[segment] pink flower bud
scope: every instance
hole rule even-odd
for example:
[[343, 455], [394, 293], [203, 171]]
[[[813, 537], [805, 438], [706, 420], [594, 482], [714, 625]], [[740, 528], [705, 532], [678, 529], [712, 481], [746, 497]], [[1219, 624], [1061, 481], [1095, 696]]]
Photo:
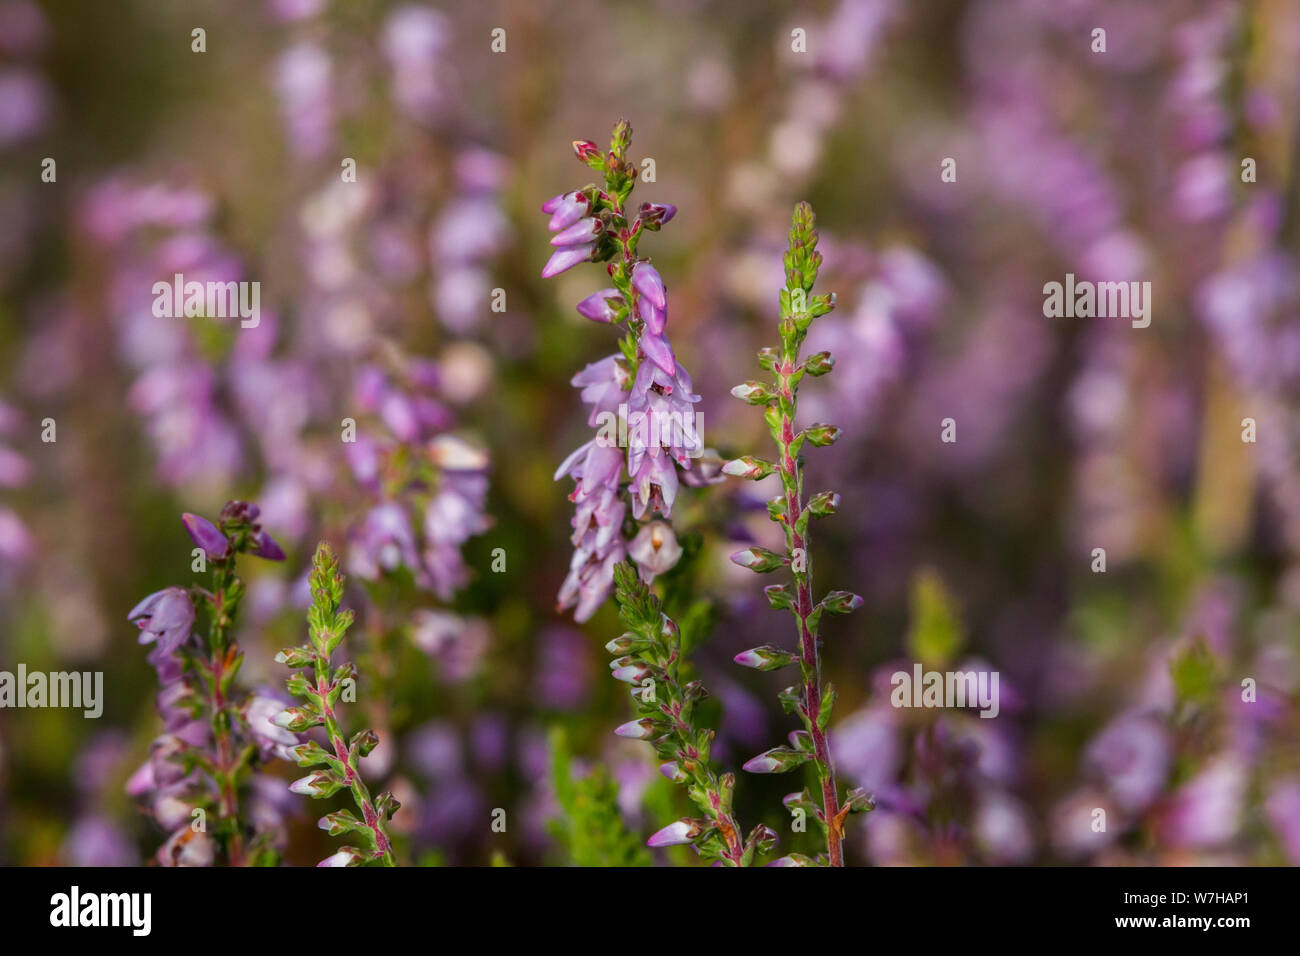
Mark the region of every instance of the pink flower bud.
[[230, 548], [229, 541], [221, 531], [209, 521], [203, 517], [185, 512], [182, 516], [182, 521], [193, 542], [205, 551], [209, 558], [216, 560], [224, 559], [229, 553]]
[[602, 232], [602, 225], [599, 219], [589, 217], [578, 220], [552, 237], [550, 244], [557, 247], [573, 245], [592, 241]]
[[638, 316], [645, 324], [647, 332], [654, 335], [661, 336], [665, 330], [667, 314], [665, 310], [656, 306], [649, 298], [643, 296], [638, 301]]
[[584, 261], [589, 257], [594, 249], [594, 242], [581, 245], [569, 246], [558, 248], [551, 256], [542, 272], [542, 278], [551, 278], [564, 272]]
[[599, 156], [600, 150], [598, 146], [593, 142], [589, 140], [575, 140], [572, 144], [576, 156], [583, 162], [589, 162], [593, 156]]
[[566, 228], [586, 216], [589, 208], [588, 198], [577, 190], [560, 196], [550, 201], [543, 207], [543, 211], [551, 213], [551, 218], [548, 224], [549, 230], [555, 232]]
[[630, 739], [651, 739], [658, 733], [659, 729], [655, 722], [649, 718], [643, 718], [639, 720], [630, 721], [617, 727], [614, 732], [618, 736]]
[[617, 290], [613, 288], [606, 288], [592, 294], [579, 302], [576, 308], [579, 314], [592, 321], [604, 323], [611, 323], [617, 315], [617, 308], [623, 304], [622, 299]]
[[671, 347], [664, 336], [647, 332], [640, 337], [639, 344], [641, 350], [652, 363], [669, 375], [675, 375], [676, 361]]
[[653, 834], [647, 841], [647, 845], [651, 847], [661, 847], [690, 844], [704, 831], [699, 821], [688, 819], [683, 819], [670, 824]]
[[666, 292], [662, 279], [656, 269], [647, 262], [639, 262], [633, 267], [632, 280], [633, 287], [642, 295], [646, 297], [659, 309], [666, 309]]

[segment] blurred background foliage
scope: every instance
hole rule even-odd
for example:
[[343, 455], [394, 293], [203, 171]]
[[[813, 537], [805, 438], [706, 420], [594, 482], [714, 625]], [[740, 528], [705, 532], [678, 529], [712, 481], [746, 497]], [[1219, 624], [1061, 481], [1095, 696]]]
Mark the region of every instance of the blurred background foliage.
[[[864, 594], [863, 611], [824, 623], [826, 672], [841, 694], [831, 735], [843, 782], [875, 791], [878, 810], [853, 822], [851, 863], [1300, 863], [1300, 563], [1300, 337], [1295, 260], [1299, 11], [1293, 3], [1106, 0], [902, 0], [415, 3], [383, 0], [0, 1], [0, 654], [0, 669], [104, 671], [104, 716], [92, 721], [71, 710], [0, 710], [0, 863], [144, 863], [166, 836], [122, 789], [158, 733], [154, 676], [124, 615], [145, 593], [190, 580], [182, 510], [214, 516], [227, 497], [258, 501], [290, 561], [251, 569], [245, 684], [281, 685], [272, 655], [304, 634], [302, 576], [320, 537], [347, 551], [373, 502], [349, 475], [335, 423], [360, 412], [353, 379], [362, 366], [434, 361], [455, 431], [491, 455], [487, 528], [464, 543], [469, 583], [443, 598], [405, 567], [354, 585], [362, 710], [383, 741], [367, 770], [404, 802], [394, 822], [405, 858], [419, 863], [634, 865], [692, 862], [688, 850], [648, 851], [643, 838], [688, 809], [642, 747], [611, 736], [629, 712], [626, 689], [603, 674], [604, 643], [620, 632], [612, 605], [579, 628], [553, 609], [570, 553], [568, 488], [551, 473], [588, 432], [570, 376], [613, 349], [612, 337], [571, 309], [597, 282], [590, 268], [542, 282], [548, 247], [541, 202], [584, 182], [568, 144], [631, 120], [634, 157], [656, 161], [637, 198], [678, 204], [678, 217], [648, 244], [669, 289], [672, 342], [702, 395], [706, 442], [726, 457], [766, 447], [761, 418], [728, 395], [774, 339], [783, 237], [795, 201], [812, 201], [823, 233], [823, 288], [839, 298], [808, 344], [836, 351], [836, 372], [805, 387], [807, 416], [840, 425], [844, 439], [807, 459], [809, 489], [841, 492], [841, 514], [813, 529], [817, 583]], [[787, 621], [725, 557], [738, 543], [772, 543], [761, 487], [730, 484], [682, 493], [672, 519], [687, 555], [659, 589], [699, 612], [685, 628], [724, 766], [734, 769], [794, 728], [775, 703], [781, 675], [743, 672], [730, 657], [760, 643], [792, 644]], [[185, 349], [149, 353], [164, 333], [138, 319], [171, 229], [262, 288], [263, 337], [212, 319], [173, 319]], [[994, 667], [1002, 677], [1001, 715], [891, 709], [889, 675], [918, 661], [931, 668]], [[1042, 286], [1067, 274], [1153, 283], [1153, 322], [1043, 318]], [[800, 781], [740, 774], [738, 818], [777, 830], [781, 852], [817, 852], [813, 835], [793, 833], [780, 799]], [[284, 819], [287, 861], [307, 865], [329, 852], [313, 821], [324, 807], [303, 802]], [[153, 187], [205, 197], [207, 214], [178, 228], [149, 218]], [[363, 201], [339, 198], [341, 158], [355, 158]], [[176, 377], [161, 405], [143, 398], [151, 373]], [[57, 182], [40, 181], [42, 158], [57, 159]], [[938, 440], [945, 417], [957, 420], [957, 443]], [[956, 158], [957, 182], [940, 181], [943, 158]], [[1257, 160], [1257, 181], [1242, 182], [1241, 158]], [[39, 440], [44, 418], [57, 421], [57, 442]], [[142, 191], [107, 202], [106, 183]], [[506, 311], [489, 310], [491, 289], [506, 290]], [[148, 227], [121, 237], [134, 210]], [[167, 421], [168, 402], [199, 410]]]

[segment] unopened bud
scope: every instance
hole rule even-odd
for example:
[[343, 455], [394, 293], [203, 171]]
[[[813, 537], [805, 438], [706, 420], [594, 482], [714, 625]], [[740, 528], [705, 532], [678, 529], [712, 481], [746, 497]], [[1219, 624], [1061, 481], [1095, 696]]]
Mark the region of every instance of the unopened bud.
[[863, 603], [863, 598], [851, 592], [839, 590], [835, 590], [828, 593], [823, 599], [821, 604], [828, 612], [836, 614], [847, 614], [859, 608]]
[[734, 387], [731, 391], [732, 395], [754, 405], [763, 405], [771, 401], [773, 394], [768, 386], [755, 381], [749, 381]]
[[652, 835], [647, 841], [647, 845], [651, 847], [660, 847], [689, 844], [694, 842], [704, 831], [705, 825], [703, 821], [688, 818], [684, 818], [666, 826]]
[[752, 546], [730, 554], [730, 560], [739, 566], [748, 568], [758, 573], [767, 573], [782, 567], [786, 562], [785, 558], [769, 550], [756, 546]]
[[834, 443], [841, 436], [841, 429], [832, 425], [819, 423], [810, 426], [804, 430], [804, 436], [810, 444], [820, 447], [828, 446]]
[[772, 463], [753, 456], [744, 456], [727, 462], [722, 468], [723, 473], [733, 477], [751, 480], [758, 480], [766, 477], [772, 473], [775, 467]]
[[797, 660], [794, 654], [771, 645], [763, 645], [743, 652], [734, 657], [735, 663], [762, 671], [768, 671], [787, 666]]

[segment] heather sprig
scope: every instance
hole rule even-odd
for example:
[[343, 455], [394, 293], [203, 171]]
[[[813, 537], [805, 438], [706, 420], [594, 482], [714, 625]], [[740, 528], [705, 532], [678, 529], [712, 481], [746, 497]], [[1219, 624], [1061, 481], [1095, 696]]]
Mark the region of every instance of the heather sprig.
[[749, 866], [757, 853], [771, 850], [777, 834], [764, 824], [754, 828], [742, 842], [740, 827], [732, 810], [735, 785], [734, 773], [716, 774], [709, 759], [715, 731], [697, 726], [694, 706], [708, 695], [700, 681], [680, 682], [679, 671], [682, 661], [682, 634], [676, 622], [662, 611], [660, 602], [629, 563], [623, 561], [615, 568], [616, 596], [626, 632], [605, 646], [613, 656], [613, 676], [632, 685], [631, 694], [638, 717], [616, 728], [617, 735], [650, 741], [662, 763], [659, 771], [671, 781], [683, 785], [702, 815], [677, 820], [653, 834], [648, 842], [651, 847], [693, 844], [704, 860], [717, 860], [728, 866]]
[[550, 779], [558, 811], [549, 824], [550, 832], [564, 849], [570, 862], [578, 866], [649, 866], [652, 862], [650, 853], [629, 830], [619, 806], [619, 785], [605, 767], [596, 765], [584, 776], [574, 771], [573, 758], [564, 731], [556, 726], [549, 735]]
[[622, 529], [629, 499], [636, 522], [652, 520], [656, 513], [669, 519], [680, 479], [699, 485], [709, 480], [690, 471], [691, 460], [704, 453], [693, 407], [698, 401], [689, 374], [676, 359], [667, 335], [667, 291], [658, 270], [639, 251], [644, 233], [657, 231], [677, 213], [671, 204], [642, 203], [634, 215], [627, 204], [636, 181], [636, 165], [628, 156], [632, 127], [622, 120], [615, 127], [608, 153], [589, 141], [574, 142], [575, 154], [588, 168], [603, 176], [603, 185], [590, 184], [545, 202], [554, 250], [541, 275], [553, 277], [585, 261], [605, 262], [611, 285], [580, 301], [576, 310], [589, 320], [626, 328], [617, 353], [590, 365], [571, 380], [591, 409], [587, 424], [600, 427], [595, 437], [568, 456], [554, 476], [575, 478], [573, 534], [575, 553], [557, 601], [562, 609], [576, 605], [575, 619], [586, 621], [607, 598], [613, 585], [614, 567], [630, 554], [647, 582], [671, 567], [680, 551], [670, 526], [661, 523], [644, 537], [638, 533], [630, 550]]
[[312, 603], [308, 611], [309, 644], [283, 649], [275, 659], [298, 672], [285, 681], [290, 694], [305, 699], [305, 704], [281, 712], [274, 723], [298, 734], [322, 726], [328, 738], [330, 752], [312, 740], [295, 747], [293, 752], [300, 767], [322, 767], [292, 783], [290, 790], [321, 800], [347, 787], [363, 818], [359, 819], [345, 808], [323, 816], [317, 824], [333, 836], [358, 833], [364, 847], [346, 846], [321, 862], [320, 866], [396, 865], [386, 825], [400, 805], [388, 791], [373, 801], [359, 769], [359, 762], [377, 746], [378, 738], [373, 730], [362, 730], [346, 741], [335, 710], [348, 684], [355, 686], [357, 670], [351, 661], [331, 670], [331, 659], [353, 622], [353, 611], [340, 609], [344, 583], [337, 559], [328, 544], [321, 542], [315, 553], [309, 579]]
[[760, 366], [771, 375], [770, 381], [749, 381], [733, 388], [732, 395], [761, 407], [779, 455], [774, 462], [748, 455], [726, 463], [723, 472], [755, 481], [778, 473], [783, 492], [768, 502], [768, 517], [783, 528], [787, 545], [784, 554], [755, 546], [732, 553], [732, 562], [762, 574], [789, 567], [793, 585], [777, 584], [764, 588], [772, 608], [790, 610], [799, 636], [797, 653], [764, 645], [736, 655], [737, 664], [769, 671], [798, 662], [802, 683], [781, 693], [783, 708], [799, 716], [805, 729], [791, 734], [792, 747], [779, 746], [749, 760], [743, 768], [756, 773], [784, 773], [811, 762], [821, 787], [821, 808], [814, 806], [814, 816], [826, 831], [829, 865], [843, 866], [843, 822], [850, 811], [871, 809], [870, 795], [853, 790], [841, 806], [826, 732], [836, 695], [832, 685], [821, 686], [818, 630], [822, 613], [847, 614], [861, 605], [861, 597], [846, 591], [832, 591], [814, 603], [809, 520], [835, 514], [840, 496], [829, 490], [804, 499], [801, 451], [805, 443], [819, 447], [832, 444], [841, 432], [836, 426], [816, 423], [796, 432], [798, 388], [806, 375], [819, 376], [830, 372], [835, 361], [828, 351], [800, 360], [800, 352], [812, 320], [833, 310], [834, 294], [812, 294], [821, 263], [814, 215], [808, 203], [797, 204], [784, 261], [786, 283], [780, 294], [779, 352], [768, 347], [759, 352]]
[[[157, 671], [161, 689], [156, 701], [166, 732], [154, 742], [150, 760], [130, 779], [128, 791], [136, 795], [150, 794], [153, 816], [172, 834], [158, 855], [163, 865], [261, 865], [277, 861], [275, 827], [254, 828], [241, 802], [261, 760], [284, 752], [286, 746], [297, 743], [297, 736], [257, 718], [265, 712], [262, 696], [238, 694], [235, 682], [244, 658], [233, 634], [245, 588], [235, 566], [241, 553], [283, 561], [284, 551], [259, 525], [257, 505], [232, 500], [223, 507], [216, 525], [201, 516], [185, 513], [181, 520], [196, 546], [194, 568], [211, 570], [212, 587], [170, 587], [145, 597], [127, 616], [141, 629], [140, 643], [155, 645], [148, 658]], [[199, 607], [205, 609], [208, 626], [206, 640], [197, 640], [193, 632]], [[215, 809], [217, 821], [208, 827], [205, 816]]]

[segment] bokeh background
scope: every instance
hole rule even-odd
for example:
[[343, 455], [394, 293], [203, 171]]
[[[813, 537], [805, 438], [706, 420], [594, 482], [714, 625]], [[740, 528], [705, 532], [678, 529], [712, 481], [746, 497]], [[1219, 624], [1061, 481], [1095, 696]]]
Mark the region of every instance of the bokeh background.
[[[702, 397], [706, 442], [726, 456], [766, 449], [762, 418], [727, 392], [756, 372], [755, 350], [774, 343], [781, 253], [793, 203], [807, 198], [818, 213], [826, 262], [820, 287], [839, 298], [808, 344], [836, 352], [836, 372], [805, 385], [803, 413], [844, 428], [837, 446], [808, 455], [808, 485], [842, 493], [840, 515], [814, 526], [817, 581], [864, 595], [864, 609], [824, 625], [826, 671], [841, 693], [831, 739], [843, 781], [875, 791], [878, 809], [853, 821], [846, 855], [855, 864], [1300, 864], [1300, 327], [1296, 261], [1300, 7], [1285, 0], [898, 0], [411, 3], [374, 0], [0, 1], [0, 669], [104, 671], [105, 711], [0, 710], [0, 863], [148, 863], [167, 834], [125, 787], [160, 732], [154, 674], [125, 614], [145, 593], [193, 580], [182, 511], [214, 516], [228, 497], [256, 501], [288, 561], [251, 564], [241, 640], [247, 688], [282, 686], [274, 651], [303, 638], [304, 569], [318, 540], [330, 540], [355, 570], [348, 602], [361, 616], [351, 647], [363, 674], [349, 729], [373, 725], [382, 739], [365, 772], [404, 802], [393, 822], [406, 863], [692, 863], [689, 851], [644, 851], [644, 837], [689, 809], [642, 745], [610, 734], [630, 709], [601, 646], [620, 632], [612, 602], [581, 627], [554, 607], [570, 554], [568, 486], [551, 473], [589, 431], [570, 376], [613, 349], [613, 336], [571, 308], [602, 283], [591, 266], [543, 282], [548, 240], [540, 203], [588, 180], [568, 144], [631, 121], [634, 157], [653, 157], [657, 176], [634, 195], [678, 204], [675, 221], [643, 243], [670, 288], [669, 334]], [[745, 542], [772, 544], [761, 485], [684, 489], [672, 518], [690, 558], [665, 582], [713, 605], [712, 635], [692, 655], [711, 694], [719, 763], [734, 769], [794, 729], [775, 701], [784, 680], [730, 663], [747, 646], [794, 641], [787, 617], [767, 609], [758, 580], [725, 558]], [[466, 497], [451, 555], [432, 577], [393, 557], [381, 517], [426, 507], [363, 482], [338, 436], [344, 416], [390, 445], [455, 434], [491, 456], [483, 508]], [[891, 708], [888, 675], [919, 660], [929, 667], [991, 666], [1001, 674], [1001, 715]], [[262, 324], [153, 317], [151, 284], [174, 274], [260, 281]], [[1043, 317], [1042, 286], [1067, 274], [1153, 283], [1153, 323]], [[740, 773], [738, 816], [776, 828], [783, 852], [816, 850], [779, 803], [800, 781]], [[290, 863], [311, 864], [333, 849], [314, 824], [323, 806], [272, 787], [264, 796]], [[593, 804], [632, 836], [625, 845], [583, 839]], [[956, 159], [957, 182], [940, 182], [943, 158]], [[343, 158], [356, 159], [358, 182], [341, 182]], [[957, 442], [939, 441], [945, 417], [957, 420]], [[507, 809], [507, 832], [492, 831], [492, 809]]]

